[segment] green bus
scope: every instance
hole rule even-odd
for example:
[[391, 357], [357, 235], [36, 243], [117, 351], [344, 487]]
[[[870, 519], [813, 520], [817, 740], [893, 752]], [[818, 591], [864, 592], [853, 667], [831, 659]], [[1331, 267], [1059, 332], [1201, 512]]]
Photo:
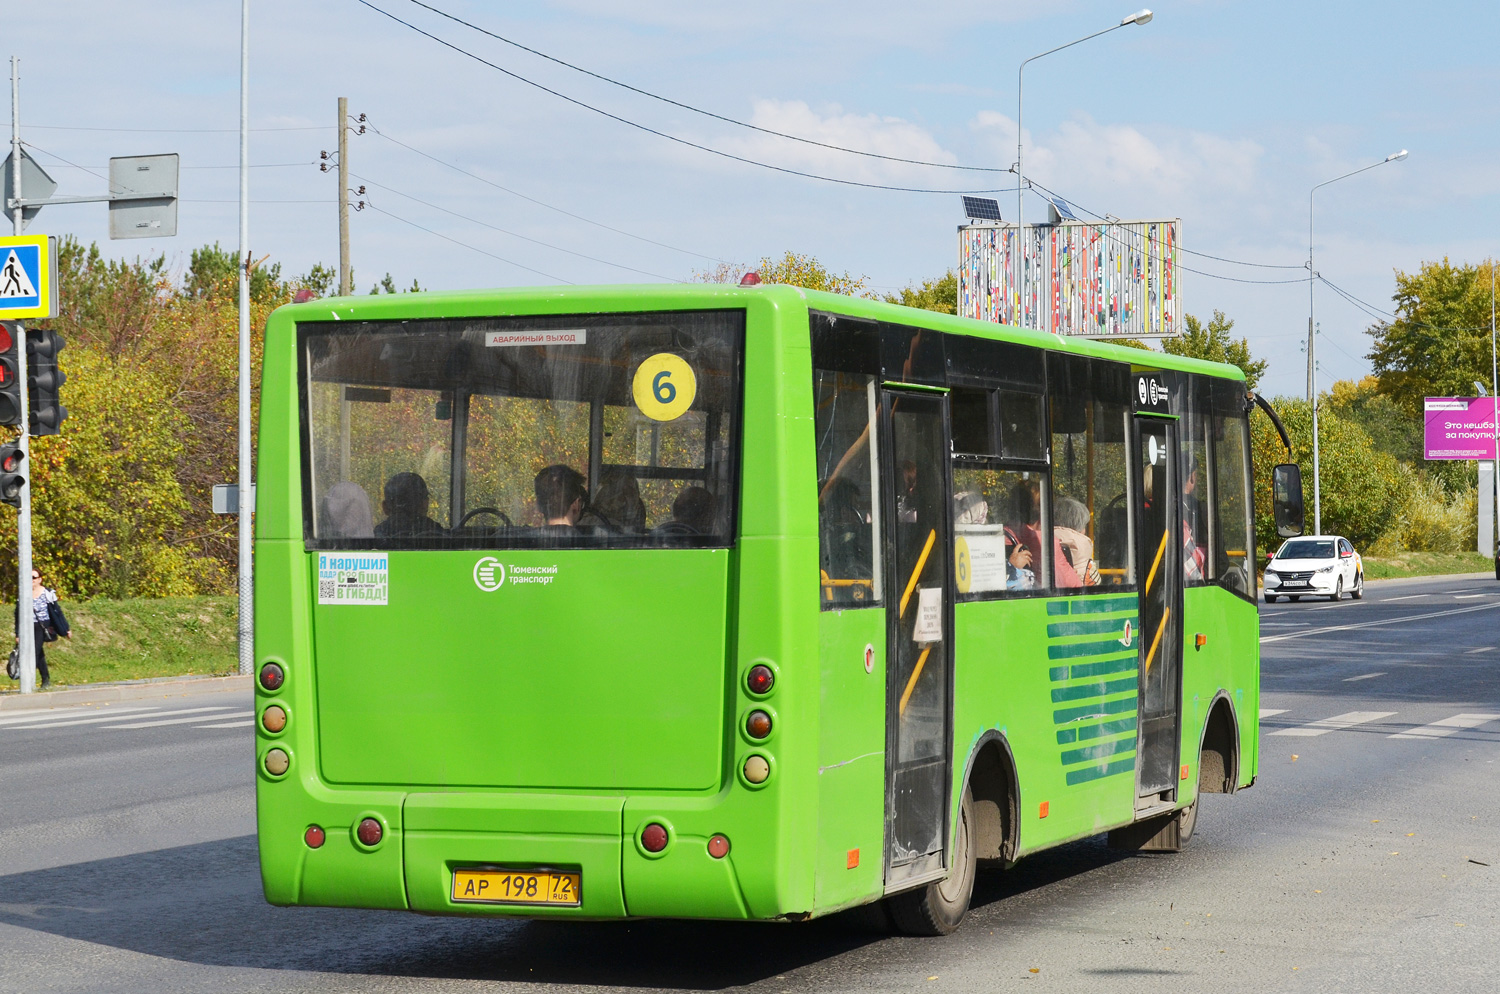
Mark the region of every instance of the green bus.
[[784, 286], [696, 285], [506, 290], [318, 300], [277, 309], [266, 328], [259, 438], [255, 565], [258, 838], [264, 893], [272, 904], [404, 909], [439, 914], [603, 919], [644, 916], [797, 921], [863, 905], [905, 934], [948, 933], [965, 915], [977, 870], [1105, 831], [1118, 847], [1175, 851], [1192, 836], [1199, 794], [1248, 788], [1257, 771], [1259, 664], [1247, 387], [1237, 368]]

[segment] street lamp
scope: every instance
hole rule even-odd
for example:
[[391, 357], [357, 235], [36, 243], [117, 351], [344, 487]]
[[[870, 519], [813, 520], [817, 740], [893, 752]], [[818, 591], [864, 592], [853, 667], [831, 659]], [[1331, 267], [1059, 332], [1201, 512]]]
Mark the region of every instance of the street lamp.
[[1020, 318], [1025, 298], [1025, 270], [1021, 259], [1022, 215], [1024, 191], [1024, 178], [1022, 166], [1022, 84], [1024, 68], [1030, 62], [1132, 24], [1145, 25], [1153, 19], [1154, 15], [1150, 9], [1143, 9], [1124, 18], [1117, 24], [1031, 57], [1023, 61], [1018, 69], [1017, 158], [1015, 168], [1017, 176], [1017, 199], [1016, 276], [1015, 283], [1018, 295], [1017, 317]]
[[1317, 401], [1314, 305], [1317, 274], [1314, 268], [1314, 207], [1316, 190], [1320, 188], [1388, 163], [1406, 159], [1408, 155], [1406, 148], [1386, 156], [1383, 160], [1352, 171], [1311, 188], [1309, 202], [1309, 261], [1307, 265], [1309, 273], [1309, 313], [1308, 360], [1309, 364], [1308, 399], [1312, 409], [1312, 422], [1314, 457], [1314, 484], [1315, 534], [1321, 534], [1320, 452], [1318, 426], [1318, 405]]

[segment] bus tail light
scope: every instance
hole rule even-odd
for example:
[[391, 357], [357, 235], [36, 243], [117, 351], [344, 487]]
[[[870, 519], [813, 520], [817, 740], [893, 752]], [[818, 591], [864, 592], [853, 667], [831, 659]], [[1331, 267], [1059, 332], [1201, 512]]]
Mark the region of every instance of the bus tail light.
[[367, 847], [373, 847], [379, 844], [383, 836], [383, 827], [378, 819], [371, 817], [366, 817], [360, 821], [356, 831], [357, 837], [360, 843]]
[[744, 778], [751, 784], [763, 784], [768, 778], [770, 770], [769, 763], [762, 755], [751, 755], [746, 759], [743, 769]]
[[749, 735], [756, 739], [764, 739], [769, 735], [772, 729], [772, 721], [768, 713], [758, 709], [751, 712], [746, 718], [746, 729]]
[[275, 691], [280, 689], [284, 682], [285, 675], [281, 666], [273, 662], [268, 662], [262, 666], [259, 675], [260, 684], [267, 691]]
[[668, 842], [668, 833], [665, 827], [658, 823], [651, 823], [644, 828], [641, 835], [641, 844], [648, 852], [657, 853], [661, 852], [665, 849]]
[[263, 712], [261, 722], [266, 731], [277, 734], [285, 728], [287, 718], [285, 710], [278, 705], [272, 705]]
[[764, 664], [757, 664], [750, 669], [746, 679], [747, 687], [752, 694], [761, 695], [769, 693], [773, 686], [775, 678], [772, 670]]
[[326, 839], [326, 835], [325, 831], [321, 826], [315, 825], [311, 825], [306, 830], [304, 834], [304, 840], [306, 845], [312, 849], [316, 849], [321, 848]]
[[707, 846], [707, 850], [710, 856], [716, 859], [721, 859], [729, 852], [730, 844], [728, 838], [722, 834], [715, 834], [709, 840]]

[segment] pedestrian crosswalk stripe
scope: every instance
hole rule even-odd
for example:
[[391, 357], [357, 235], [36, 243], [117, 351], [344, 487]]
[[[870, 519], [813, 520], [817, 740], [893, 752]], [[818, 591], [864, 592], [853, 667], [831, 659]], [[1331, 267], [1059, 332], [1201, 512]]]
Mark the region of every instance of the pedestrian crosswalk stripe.
[[48, 730], [61, 727], [107, 723], [161, 716], [162, 712], [151, 710], [147, 710], [134, 714], [122, 714], [100, 715], [63, 721], [57, 721], [40, 724], [30, 724], [7, 726], [13, 730], [29, 730], [33, 729]]
[[1422, 726], [1393, 734], [1388, 737], [1399, 739], [1433, 739], [1449, 736], [1459, 731], [1475, 728], [1491, 721], [1500, 720], [1500, 714], [1486, 713], [1463, 713]]
[[1287, 709], [1271, 709], [1263, 708], [1259, 710], [1259, 718], [1263, 720], [1263, 719], [1277, 715], [1286, 713]]
[[1297, 727], [1281, 729], [1270, 734], [1276, 736], [1316, 737], [1333, 731], [1345, 729], [1389, 717], [1397, 712], [1354, 711], [1313, 722]]
[[[111, 724], [103, 727], [114, 729], [135, 729], [148, 728], [178, 724], [185, 724], [209, 720], [209, 716], [200, 714], [190, 717], [167, 718], [142, 722], [135, 722], [124, 724]], [[254, 715], [253, 709], [229, 714], [211, 716], [215, 719], [241, 718]], [[187, 714], [191, 711], [214, 711], [227, 710], [222, 707], [191, 709], [165, 713], [178, 715]]]
[[106, 718], [124, 715], [128, 712], [152, 712], [160, 710], [159, 706], [143, 706], [111, 707], [106, 710], [97, 710], [71, 709], [60, 711], [50, 711], [43, 713], [25, 713], [10, 715], [0, 715], [0, 727], [19, 725], [40, 725], [65, 719], [76, 719], [82, 715], [98, 715]]
[[217, 729], [222, 729], [248, 727], [254, 726], [255, 722], [253, 718], [240, 721], [235, 721], [224, 724], [209, 724], [195, 725], [194, 728]]

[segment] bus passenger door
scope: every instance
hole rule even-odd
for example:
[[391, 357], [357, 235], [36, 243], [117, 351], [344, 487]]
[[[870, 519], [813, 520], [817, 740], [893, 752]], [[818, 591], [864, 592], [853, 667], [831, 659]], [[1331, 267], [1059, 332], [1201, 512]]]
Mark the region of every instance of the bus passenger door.
[[887, 890], [900, 889], [941, 876], [945, 869], [951, 763], [950, 737], [952, 578], [948, 552], [950, 446], [946, 395], [883, 390], [883, 474], [886, 479], [886, 543], [890, 567], [885, 571], [888, 638], [887, 667], [887, 747], [885, 876]]
[[1137, 811], [1144, 811], [1175, 799], [1179, 745], [1183, 544], [1180, 491], [1176, 483], [1177, 426], [1174, 422], [1138, 417], [1136, 421], [1138, 524], [1136, 531], [1137, 576], [1141, 577], [1138, 688]]

